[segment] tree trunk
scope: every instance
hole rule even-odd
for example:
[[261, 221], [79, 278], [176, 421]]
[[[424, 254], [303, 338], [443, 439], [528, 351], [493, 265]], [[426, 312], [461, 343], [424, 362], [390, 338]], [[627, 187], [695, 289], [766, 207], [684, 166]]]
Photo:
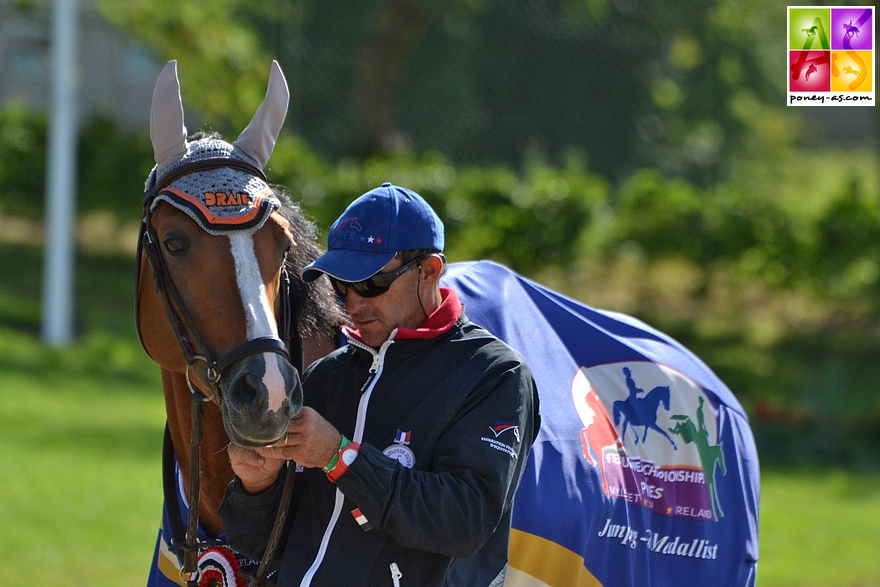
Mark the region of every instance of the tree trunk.
[[404, 68], [413, 45], [423, 29], [427, 19], [426, 11], [420, 0], [385, 0], [373, 30], [365, 43], [356, 75], [353, 91], [353, 108], [354, 120], [352, 136], [352, 146], [355, 154], [365, 156], [378, 151], [387, 151], [399, 146], [404, 135], [393, 128], [391, 120], [394, 100]]

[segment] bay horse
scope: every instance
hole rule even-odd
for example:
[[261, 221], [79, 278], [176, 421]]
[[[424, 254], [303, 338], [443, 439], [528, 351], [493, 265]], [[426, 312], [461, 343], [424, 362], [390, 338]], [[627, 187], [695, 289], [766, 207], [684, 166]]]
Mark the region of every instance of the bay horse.
[[[346, 319], [325, 279], [309, 285], [301, 281], [298, 270], [318, 257], [315, 228], [287, 196], [267, 184], [263, 169], [270, 156], [285, 117], [289, 92], [279, 65], [273, 62], [266, 98], [247, 127], [231, 145], [216, 134], [197, 133], [188, 140], [175, 61], [170, 62], [159, 76], [153, 96], [150, 130], [156, 164], [146, 184], [137, 279], [136, 322], [143, 349], [161, 368], [167, 419], [164, 477], [165, 512], [150, 585], [178, 585], [174, 571], [158, 573], [162, 556], [175, 567], [169, 548], [184, 550], [191, 568], [179, 578], [196, 586], [204, 571], [193, 568], [195, 559], [223, 533], [218, 511], [226, 487], [233, 477], [226, 450], [230, 441], [244, 447], [266, 446], [282, 437], [289, 421], [303, 406], [298, 370], [335, 348], [334, 334]], [[196, 520], [200, 539], [187, 535], [189, 551], [167, 534], [176, 517]], [[192, 503], [195, 507], [185, 515], [178, 513]], [[194, 472], [187, 466], [194, 454]], [[186, 565], [180, 555], [176, 563]]]

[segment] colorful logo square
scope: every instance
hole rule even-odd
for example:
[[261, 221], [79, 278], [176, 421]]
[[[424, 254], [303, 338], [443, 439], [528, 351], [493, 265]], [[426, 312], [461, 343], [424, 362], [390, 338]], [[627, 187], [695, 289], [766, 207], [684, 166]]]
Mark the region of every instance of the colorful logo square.
[[811, 49], [818, 50], [831, 50], [829, 31], [831, 19], [831, 8], [814, 7], [816, 8], [789, 8], [789, 49], [807, 51]]
[[871, 92], [873, 88], [872, 71], [873, 73], [872, 51], [833, 51], [831, 56], [832, 62], [831, 70], [832, 74], [831, 81], [831, 90], [835, 92]]
[[789, 65], [790, 73], [789, 86], [791, 92], [831, 92], [831, 82], [830, 51], [789, 51], [790, 61]]
[[787, 87], [789, 105], [804, 106], [875, 106], [875, 95], [873, 81], [875, 71], [874, 48], [875, 44], [874, 7], [804, 6], [789, 6], [788, 11]]
[[873, 50], [873, 7], [850, 7], [848, 8], [835, 8], [831, 10], [831, 49], [857, 50]]

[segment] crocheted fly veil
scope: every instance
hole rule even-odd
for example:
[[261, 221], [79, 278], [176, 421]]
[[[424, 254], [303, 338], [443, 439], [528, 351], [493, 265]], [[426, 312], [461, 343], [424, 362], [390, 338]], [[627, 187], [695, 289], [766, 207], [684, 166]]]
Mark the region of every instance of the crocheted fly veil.
[[271, 154], [285, 118], [290, 94], [278, 62], [273, 62], [265, 99], [250, 122], [232, 145], [215, 135], [192, 141], [187, 141], [176, 61], [170, 61], [159, 76], [154, 91], [151, 113], [150, 130], [156, 164], [146, 182], [144, 198], [152, 198], [151, 212], [160, 201], [166, 201], [192, 217], [202, 229], [213, 235], [227, 234], [231, 231], [251, 231], [260, 228], [271, 213], [282, 205], [266, 181], [263, 169]]

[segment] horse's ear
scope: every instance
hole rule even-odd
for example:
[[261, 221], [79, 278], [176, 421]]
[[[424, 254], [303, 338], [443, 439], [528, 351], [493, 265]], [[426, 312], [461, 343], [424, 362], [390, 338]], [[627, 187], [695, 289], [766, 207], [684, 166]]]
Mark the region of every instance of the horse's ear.
[[266, 96], [263, 102], [248, 125], [242, 132], [234, 144], [235, 148], [255, 162], [260, 169], [264, 168], [272, 153], [277, 139], [285, 119], [290, 95], [285, 78], [277, 61], [273, 61]]
[[187, 131], [184, 125], [183, 108], [177, 71], [177, 63], [175, 59], [167, 64], [158, 77], [154, 90], [151, 107], [150, 126], [150, 132], [154, 153], [154, 158], [159, 170], [182, 158], [187, 153], [186, 139]]

